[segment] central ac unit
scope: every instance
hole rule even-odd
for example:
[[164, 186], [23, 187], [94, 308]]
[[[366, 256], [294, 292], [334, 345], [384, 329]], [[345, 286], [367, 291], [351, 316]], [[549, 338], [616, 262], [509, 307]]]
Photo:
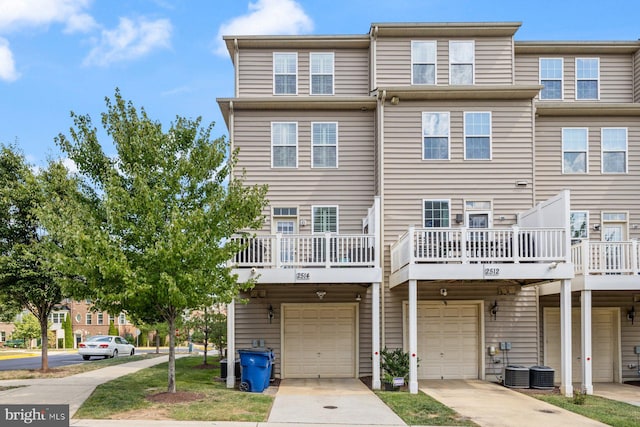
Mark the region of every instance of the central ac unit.
[[529, 388], [529, 368], [521, 365], [508, 365], [504, 370], [504, 386], [512, 388]]
[[554, 389], [554, 370], [547, 366], [532, 366], [530, 369], [530, 384], [531, 388], [540, 389]]

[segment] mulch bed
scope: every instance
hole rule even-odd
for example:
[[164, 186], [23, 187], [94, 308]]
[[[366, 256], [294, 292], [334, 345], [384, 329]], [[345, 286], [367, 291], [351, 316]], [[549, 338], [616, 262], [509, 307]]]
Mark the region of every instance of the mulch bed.
[[164, 392], [146, 396], [146, 399], [153, 402], [160, 403], [178, 403], [193, 402], [202, 399], [206, 396], [201, 393], [190, 392], [182, 391], [184, 392], [179, 391], [175, 393]]

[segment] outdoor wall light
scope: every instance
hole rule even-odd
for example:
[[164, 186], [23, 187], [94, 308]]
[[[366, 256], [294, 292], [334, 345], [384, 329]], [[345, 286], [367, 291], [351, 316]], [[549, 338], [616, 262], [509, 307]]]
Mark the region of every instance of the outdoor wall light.
[[498, 308], [498, 303], [496, 299], [492, 305], [491, 304], [490, 310], [490, 314], [493, 318], [493, 320], [496, 320], [497, 316]]
[[274, 310], [271, 304], [270, 304], [268, 308], [268, 315], [269, 323], [273, 323], [272, 322], [274, 315]]
[[358, 302], [360, 302], [362, 299], [361, 294], [359, 293], [357, 294], [356, 295], [355, 301], [356, 300]]
[[446, 288], [442, 288], [441, 290], [440, 288], [440, 292], [441, 296], [446, 297], [448, 293]]
[[630, 320], [633, 326], [634, 322], [635, 316], [635, 306], [632, 306], [630, 310], [628, 311], [627, 316], [628, 320]]
[[318, 290], [320, 291], [316, 291], [317, 298], [318, 297], [321, 301], [326, 295], [326, 291]]
[[399, 97], [395, 96], [393, 96], [390, 100], [391, 104], [394, 105], [398, 105], [400, 101]]
[[600, 229], [600, 224], [594, 224], [592, 228], [593, 228], [594, 231], [599, 231]]

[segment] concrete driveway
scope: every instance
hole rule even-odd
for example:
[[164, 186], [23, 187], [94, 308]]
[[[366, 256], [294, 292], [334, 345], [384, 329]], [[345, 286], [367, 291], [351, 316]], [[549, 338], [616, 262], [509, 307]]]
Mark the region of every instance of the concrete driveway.
[[640, 387], [626, 384], [616, 383], [596, 383], [593, 385], [594, 389], [593, 394], [599, 396], [609, 399], [623, 402], [637, 406], [640, 406]]
[[419, 389], [460, 414], [471, 419], [479, 425], [485, 427], [511, 427], [515, 426], [528, 427], [606, 426], [604, 424], [568, 411], [497, 384], [478, 380], [423, 380], [419, 382]]
[[290, 425], [308, 424], [325, 424], [405, 426], [406, 424], [367, 387], [360, 380], [354, 379], [287, 379], [281, 381], [271, 412], [268, 419], [268, 423], [286, 423]]

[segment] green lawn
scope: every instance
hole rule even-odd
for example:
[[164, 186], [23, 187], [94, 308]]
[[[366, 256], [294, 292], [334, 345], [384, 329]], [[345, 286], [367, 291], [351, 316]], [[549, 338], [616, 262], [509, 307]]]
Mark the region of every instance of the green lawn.
[[376, 391], [377, 396], [399, 416], [406, 423], [410, 425], [453, 426], [478, 426], [474, 422], [456, 413], [456, 412], [420, 391], [418, 394], [411, 394], [405, 391]]
[[562, 408], [615, 427], [635, 427], [640, 425], [640, 407], [591, 395], [585, 396], [585, 400], [583, 404], [576, 404], [573, 398], [556, 395], [534, 395], [534, 397]]
[[[74, 416], [78, 418], [117, 418], [116, 414], [128, 413], [126, 417], [137, 418], [132, 412], [139, 412], [140, 417], [144, 419], [146, 414], [153, 414], [154, 418], [159, 416], [163, 418], [179, 420], [202, 420], [266, 422], [274, 397], [262, 394], [241, 392], [234, 389], [227, 389], [224, 382], [214, 380], [219, 374], [219, 369], [200, 369], [196, 367], [202, 364], [202, 357], [185, 357], [176, 360], [176, 382], [178, 392], [190, 392], [200, 395], [195, 401], [168, 404], [152, 402], [146, 397], [165, 392], [167, 385], [167, 363], [160, 364], [117, 379], [99, 386]], [[209, 363], [217, 363], [216, 358], [211, 358]]]

